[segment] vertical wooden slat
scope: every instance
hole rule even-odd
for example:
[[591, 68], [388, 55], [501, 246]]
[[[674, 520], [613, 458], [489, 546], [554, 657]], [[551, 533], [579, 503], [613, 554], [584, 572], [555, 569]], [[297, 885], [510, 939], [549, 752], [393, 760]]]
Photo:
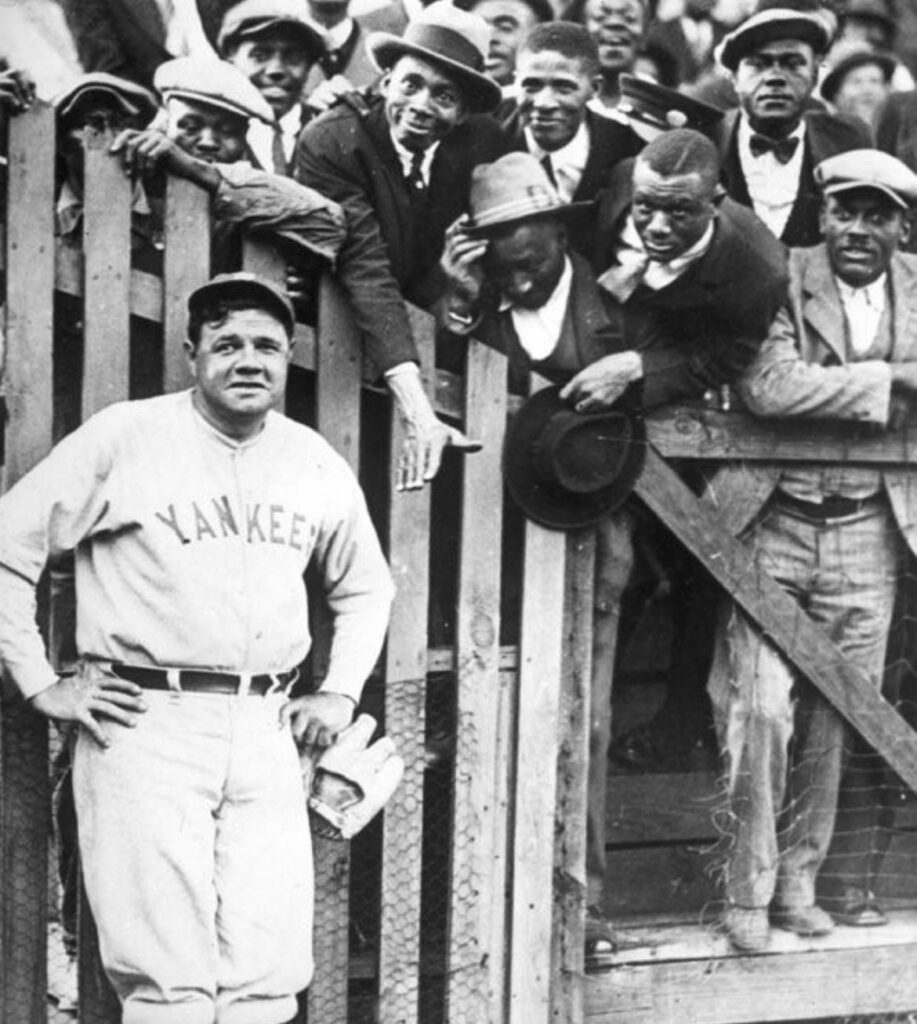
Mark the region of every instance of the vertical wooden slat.
[[275, 248], [257, 240], [245, 238], [243, 244], [243, 269], [251, 273], [257, 274], [284, 287], [286, 279], [286, 262]]
[[84, 239], [85, 269], [84, 298], [85, 340], [84, 344], [83, 417], [87, 418], [107, 405], [127, 398], [129, 381], [130, 250], [131, 182], [123, 170], [119, 159], [108, 154], [112, 136], [87, 129], [85, 148]]
[[555, 979], [552, 995], [552, 1019], [560, 1024], [582, 1024], [584, 1010], [582, 985], [584, 974], [584, 920], [586, 901], [586, 827], [592, 652], [592, 629], [596, 543], [594, 530], [586, 529], [568, 534], [566, 585], [563, 624], [564, 649], [555, 833], [555, 864], [554, 947], [552, 957]]
[[[389, 528], [389, 560], [397, 591], [393, 608], [386, 651], [385, 721], [387, 734], [393, 738], [407, 766], [403, 782], [386, 809], [383, 824], [383, 854], [379, 973], [379, 1024], [415, 1024], [418, 1020], [422, 827], [426, 676], [430, 501], [429, 486], [421, 490], [392, 494]], [[413, 321], [425, 371], [432, 369], [433, 327], [428, 316], [423, 321], [417, 316]], [[405, 434], [400, 417], [393, 408], [392, 465], [396, 464]]]
[[170, 176], [167, 183], [164, 227], [165, 247], [163, 257], [163, 319], [164, 391], [171, 392], [190, 386], [191, 378], [183, 345], [186, 338], [187, 320], [187, 298], [192, 291], [209, 279], [210, 228], [209, 197], [205, 191], [186, 179]]
[[469, 347], [465, 400], [466, 426], [470, 436], [484, 440], [483, 451], [465, 457], [462, 496], [462, 529], [457, 626], [457, 709], [450, 889], [449, 952], [446, 1019], [452, 1024], [502, 1024], [504, 925], [503, 916], [506, 863], [505, 849], [497, 844], [502, 772], [497, 760], [500, 692], [499, 677], [500, 587], [503, 488], [501, 468], [502, 442], [507, 410], [507, 364], [504, 356], [472, 340]]
[[550, 1018], [552, 974], [551, 953], [554, 829], [558, 735], [563, 649], [561, 618], [565, 591], [565, 534], [526, 522], [517, 729], [516, 786], [513, 837], [513, 868], [509, 1024], [547, 1024]]
[[[10, 119], [9, 144], [6, 273], [6, 341], [3, 379], [7, 416], [2, 487], [8, 488], [50, 450], [52, 437], [52, 323], [54, 264], [54, 113], [48, 106], [38, 103], [30, 111]], [[5, 703], [0, 711], [0, 914], [0, 1023], [9, 1024], [43, 1020], [46, 1013], [47, 853], [50, 793], [49, 788], [46, 720], [25, 706]]]
[[[320, 285], [316, 339], [317, 429], [348, 462], [354, 472], [358, 472], [362, 350], [361, 339], [339, 286], [326, 275]], [[311, 1020], [347, 1022], [348, 1000], [350, 844], [314, 838], [315, 883], [315, 935], [320, 937], [314, 948], [315, 974], [307, 996]], [[328, 624], [325, 616], [316, 616], [315, 657], [318, 663], [328, 645]]]

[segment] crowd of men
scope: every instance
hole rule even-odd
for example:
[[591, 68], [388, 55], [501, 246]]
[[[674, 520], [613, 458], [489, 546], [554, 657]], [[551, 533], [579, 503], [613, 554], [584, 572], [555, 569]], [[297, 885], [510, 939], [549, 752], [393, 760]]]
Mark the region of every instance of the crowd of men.
[[[164, 173], [186, 177], [211, 194], [213, 282], [190, 295], [187, 352], [195, 384], [190, 392], [120, 405], [81, 426], [58, 371], [60, 447], [0, 501], [0, 661], [20, 690], [42, 714], [79, 724], [74, 785], [85, 878], [106, 965], [130, 1023], [282, 1024], [310, 974], [311, 873], [289, 852], [309, 849], [293, 739], [326, 745], [349, 721], [381, 643], [392, 588], [359, 489], [327, 444], [269, 410], [286, 386], [294, 321], [315, 316], [316, 282], [327, 271], [341, 283], [375, 372], [388, 388], [408, 429], [395, 474], [399, 489], [420, 489], [437, 475], [445, 447], [473, 452], [477, 444], [435, 414], [423, 387], [406, 302], [436, 313], [438, 358], [453, 363], [470, 335], [508, 355], [511, 389], [524, 394], [532, 371], [550, 380], [563, 411], [583, 418], [623, 409], [629, 417], [670, 402], [740, 403], [757, 416], [897, 424], [917, 392], [917, 258], [906, 254], [917, 177], [910, 165], [911, 94], [841, 106], [860, 79], [890, 88], [898, 71], [875, 1], [853, 0], [840, 14], [811, 0], [765, 0], [732, 25], [695, 0], [677, 17], [655, 21], [644, 0], [586, 0], [560, 13], [544, 0], [438, 0], [408, 15], [398, 7], [353, 17], [345, 0], [244, 0], [184, 5], [171, 35], [131, 3], [64, 4], [86, 72], [55, 99], [61, 160], [56, 224], [62, 245], [80, 245], [86, 132], [102, 132], [132, 180], [132, 263], [156, 272], [162, 261]], [[726, 776], [731, 842], [725, 872], [725, 932], [740, 951], [765, 949], [772, 924], [804, 936], [886, 922], [874, 893], [881, 798], [864, 802], [856, 733], [740, 613], [709, 592], [709, 656], [688, 672], [674, 701], [701, 703], [707, 678]], [[874, 687], [881, 687], [894, 607], [915, 540], [917, 490], [906, 472], [795, 462], [688, 479]], [[597, 536], [589, 789], [587, 948], [612, 949], [616, 933], [604, 913], [606, 779], [620, 611], [646, 524], [629, 502], [591, 516]], [[34, 591], [48, 558], [76, 549], [79, 670], [59, 678], [34, 627]], [[286, 700], [310, 641], [300, 576], [316, 559], [335, 624], [329, 672], [318, 693]], [[272, 239], [287, 261], [286, 288], [239, 273], [242, 229]], [[0, 105], [11, 118], [34, 102], [28, 74], [0, 72]], [[131, 336], [134, 398], [147, 395], [154, 348], [139, 329]], [[57, 313], [57, 363], [78, 373], [79, 330]], [[237, 757], [238, 773], [214, 770]]]

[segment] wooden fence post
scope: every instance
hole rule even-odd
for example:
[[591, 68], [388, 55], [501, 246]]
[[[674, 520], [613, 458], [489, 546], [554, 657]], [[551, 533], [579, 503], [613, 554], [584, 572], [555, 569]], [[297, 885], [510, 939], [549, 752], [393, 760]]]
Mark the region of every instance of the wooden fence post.
[[[3, 489], [9, 488], [50, 450], [52, 438], [52, 372], [54, 260], [54, 112], [40, 102], [25, 113], [10, 118], [8, 170], [5, 355], [2, 383], [8, 417], [4, 434]], [[43, 1020], [47, 1012], [47, 853], [50, 800], [46, 720], [20, 702], [4, 701], [0, 713], [0, 924], [0, 1024], [22, 1024]]]

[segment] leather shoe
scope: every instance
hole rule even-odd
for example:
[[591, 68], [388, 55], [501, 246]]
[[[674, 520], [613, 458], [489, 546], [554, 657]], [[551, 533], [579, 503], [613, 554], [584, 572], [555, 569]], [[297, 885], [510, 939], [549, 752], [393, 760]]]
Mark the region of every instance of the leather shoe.
[[585, 952], [587, 956], [606, 955], [614, 953], [618, 947], [618, 941], [612, 923], [602, 912], [598, 906], [590, 905], [586, 909], [585, 928]]
[[789, 931], [801, 936], [819, 936], [826, 935], [832, 932], [834, 928], [834, 922], [830, 914], [817, 905], [801, 907], [775, 907], [771, 912], [771, 919], [772, 923], [784, 930]]
[[887, 925], [889, 920], [878, 904], [875, 895], [868, 889], [850, 886], [843, 889], [839, 896], [822, 900], [835, 922], [852, 927], [877, 927]]
[[760, 952], [768, 947], [770, 939], [770, 932], [767, 909], [763, 908], [747, 908], [730, 904], [724, 915], [722, 925], [732, 945], [738, 950], [744, 952]]

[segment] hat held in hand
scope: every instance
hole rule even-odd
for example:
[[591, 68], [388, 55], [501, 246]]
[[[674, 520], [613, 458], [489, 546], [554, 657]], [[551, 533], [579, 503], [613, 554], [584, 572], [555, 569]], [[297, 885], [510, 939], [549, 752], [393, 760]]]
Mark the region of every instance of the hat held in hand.
[[370, 745], [369, 741], [376, 729], [376, 720], [368, 714], [361, 714], [354, 723], [340, 733], [335, 743], [321, 755], [312, 774], [308, 803], [312, 832], [323, 837], [336, 840], [348, 840], [362, 830], [390, 799], [402, 778], [405, 767], [390, 738], [384, 736]]
[[547, 528], [564, 530], [588, 526], [620, 507], [629, 495], [642, 470], [645, 452], [645, 430], [641, 416], [613, 408], [596, 413], [580, 414], [559, 397], [559, 387], [549, 387], [535, 393], [516, 414], [506, 435], [503, 460], [504, 478], [511, 496], [527, 517]]

